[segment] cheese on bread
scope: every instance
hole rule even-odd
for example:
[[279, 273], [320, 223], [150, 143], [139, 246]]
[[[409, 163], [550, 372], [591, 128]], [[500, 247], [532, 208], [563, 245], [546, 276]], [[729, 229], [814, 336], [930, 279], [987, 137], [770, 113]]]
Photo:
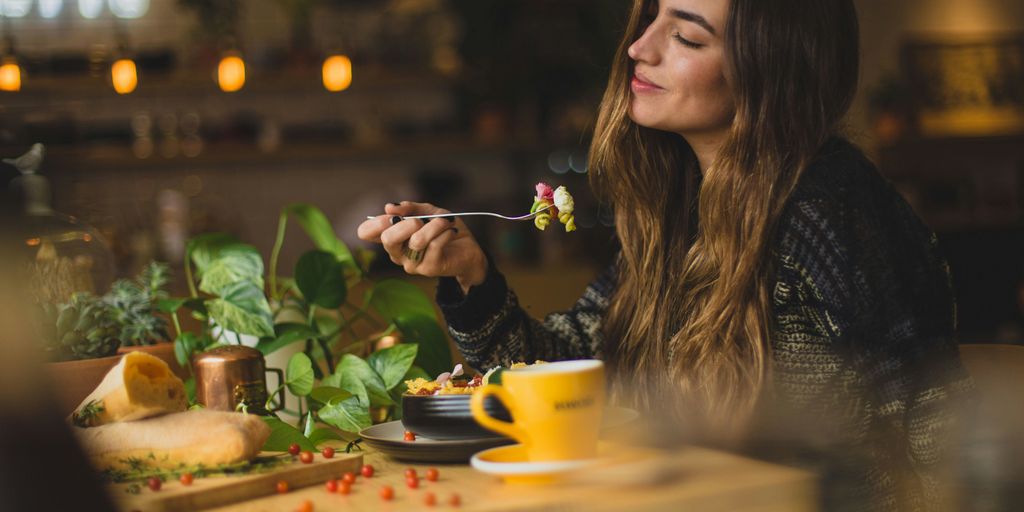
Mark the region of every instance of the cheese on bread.
[[167, 413], [184, 411], [187, 407], [187, 400], [183, 382], [174, 374], [163, 360], [146, 353], [136, 351], [124, 355], [119, 363], [110, 370], [95, 390], [83, 400], [72, 415], [72, 422], [78, 426], [88, 427], [123, 421], [132, 421]]

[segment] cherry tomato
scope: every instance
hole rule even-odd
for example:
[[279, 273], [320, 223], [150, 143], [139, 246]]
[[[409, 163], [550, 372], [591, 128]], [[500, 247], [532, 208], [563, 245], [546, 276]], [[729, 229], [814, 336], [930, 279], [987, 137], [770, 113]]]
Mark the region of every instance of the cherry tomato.
[[461, 498], [459, 494], [455, 493], [454, 493], [450, 496], [449, 501], [449, 505], [453, 507], [459, 507], [461, 504]]
[[162, 481], [157, 477], [152, 477], [148, 479], [147, 484], [150, 489], [154, 491], [159, 491], [162, 485]]
[[356, 478], [355, 474], [351, 472], [345, 472], [342, 477], [342, 481], [351, 485], [355, 482]]
[[361, 469], [361, 473], [364, 477], [369, 478], [371, 478], [374, 474], [374, 467], [371, 465], [363, 465]]
[[284, 494], [289, 492], [289, 485], [286, 481], [282, 480], [276, 483], [276, 492], [279, 494]]
[[404, 440], [407, 441], [415, 441], [416, 439], [416, 434], [410, 431], [405, 431], [404, 436]]
[[382, 500], [389, 501], [394, 498], [394, 489], [390, 486], [385, 485], [380, 488], [379, 493]]
[[314, 456], [312, 452], [308, 451], [302, 451], [299, 455], [300, 461], [305, 464], [309, 464], [313, 462]]
[[310, 500], [304, 500], [296, 510], [299, 512], [313, 512], [314, 509], [313, 504]]
[[404, 473], [405, 477], [408, 478], [417, 478], [417, 473], [415, 469], [413, 468], [407, 468]]
[[293, 443], [289, 445], [288, 452], [292, 455], [297, 455], [299, 454], [301, 449], [298, 443]]
[[194, 479], [194, 475], [191, 473], [185, 473], [179, 476], [179, 480], [184, 486], [189, 486], [193, 483]]
[[434, 482], [439, 479], [439, 473], [438, 469], [434, 468], [427, 468], [425, 477], [429, 481]]
[[328, 459], [333, 458], [335, 452], [334, 448], [330, 447], [326, 447], [324, 448], [323, 448], [321, 454], [322, 452], [323, 457]]
[[351, 483], [346, 481], [342, 481], [339, 483], [338, 492], [339, 494], [346, 495], [350, 494], [351, 490]]
[[338, 481], [334, 479], [326, 480], [325, 487], [328, 492], [333, 493], [337, 492], [338, 488]]
[[437, 500], [436, 499], [436, 495], [432, 492], [427, 492], [424, 496], [424, 504], [431, 507], [436, 505]]
[[419, 482], [418, 478], [414, 477], [407, 477], [406, 480], [406, 485], [411, 489], [415, 489], [419, 487]]

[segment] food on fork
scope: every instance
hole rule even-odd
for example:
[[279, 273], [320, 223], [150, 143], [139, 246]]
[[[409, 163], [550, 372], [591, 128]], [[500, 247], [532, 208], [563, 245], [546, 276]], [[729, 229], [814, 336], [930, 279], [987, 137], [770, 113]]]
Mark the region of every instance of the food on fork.
[[542, 231], [551, 223], [553, 215], [565, 226], [566, 233], [576, 230], [574, 218], [574, 199], [563, 185], [554, 190], [548, 183], [540, 182], [535, 185], [536, 195], [530, 212], [535, 213], [544, 209], [534, 219], [535, 226]]

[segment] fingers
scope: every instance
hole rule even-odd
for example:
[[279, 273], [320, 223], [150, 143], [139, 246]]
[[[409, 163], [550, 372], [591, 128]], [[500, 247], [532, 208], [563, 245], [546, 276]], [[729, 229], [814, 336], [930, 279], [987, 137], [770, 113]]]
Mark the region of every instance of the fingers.
[[382, 233], [396, 223], [394, 217], [448, 213], [448, 211], [427, 203], [419, 203], [408, 201], [389, 203], [385, 204], [385, 215], [379, 215], [360, 224], [357, 229], [357, 236], [362, 240], [377, 243], [382, 243], [381, 237]]
[[448, 218], [435, 218], [426, 223], [423, 227], [411, 235], [407, 244], [409, 249], [417, 251], [425, 251], [432, 240], [453, 226], [453, 221]]
[[420, 203], [409, 201], [403, 201], [399, 203], [388, 203], [385, 207], [385, 212], [389, 215], [409, 216], [418, 215], [430, 215], [448, 213], [448, 211], [428, 203]]
[[380, 215], [362, 222], [357, 229], [357, 235], [359, 239], [369, 242], [381, 243], [381, 234], [393, 225], [391, 221], [392, 215]]
[[[414, 233], [423, 227], [423, 222], [417, 219], [405, 219], [397, 222], [382, 232], [380, 238], [382, 244], [385, 250], [389, 255], [392, 262], [401, 265], [405, 257], [404, 251], [406, 243]], [[393, 220], [397, 220], [397, 216], [385, 221], [390, 223]]]
[[423, 275], [429, 277], [437, 277], [449, 274], [450, 263], [443, 250], [447, 244], [458, 236], [458, 228], [452, 227], [447, 227], [433, 238], [419, 254], [421, 259], [415, 260], [408, 257], [403, 264], [403, 268], [407, 273]]

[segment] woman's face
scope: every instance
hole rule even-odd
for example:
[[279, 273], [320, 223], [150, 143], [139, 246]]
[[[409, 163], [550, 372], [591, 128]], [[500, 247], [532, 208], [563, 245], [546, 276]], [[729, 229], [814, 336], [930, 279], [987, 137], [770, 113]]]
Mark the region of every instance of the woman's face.
[[634, 75], [631, 81], [631, 96], [630, 118], [641, 126], [678, 133], [688, 139], [722, 135], [728, 131], [734, 115], [733, 99], [724, 72], [723, 32], [730, 0], [659, 0], [651, 3], [648, 15], [648, 25], [640, 37], [628, 48], [628, 55], [634, 62]]

